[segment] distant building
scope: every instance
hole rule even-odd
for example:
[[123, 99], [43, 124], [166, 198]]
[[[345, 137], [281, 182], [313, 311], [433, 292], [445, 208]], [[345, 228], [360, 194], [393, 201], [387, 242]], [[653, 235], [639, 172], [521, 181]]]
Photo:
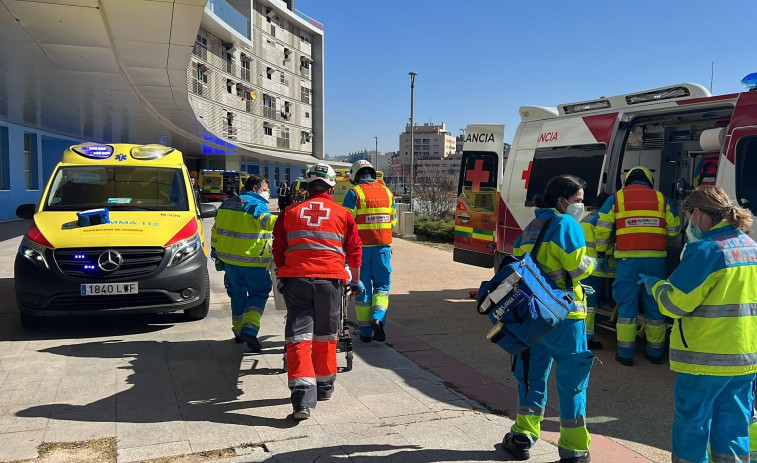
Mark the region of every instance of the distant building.
[[[437, 175], [442, 174], [457, 175], [460, 167], [460, 157], [455, 155], [457, 148], [457, 139], [446, 128], [446, 124], [436, 125], [431, 122], [413, 126], [413, 159], [415, 164], [414, 173], [417, 182], [425, 175]], [[393, 178], [402, 186], [409, 181], [411, 158], [410, 124], [406, 124], [405, 131], [399, 135], [400, 150], [392, 156], [390, 164]]]

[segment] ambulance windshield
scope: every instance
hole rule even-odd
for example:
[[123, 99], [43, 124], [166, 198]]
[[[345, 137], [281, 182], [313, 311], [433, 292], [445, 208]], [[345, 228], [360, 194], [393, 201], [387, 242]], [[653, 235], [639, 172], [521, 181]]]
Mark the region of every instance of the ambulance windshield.
[[168, 211], [189, 211], [188, 201], [181, 169], [167, 168], [120, 166], [72, 166], [61, 168], [56, 172], [48, 195], [44, 202], [46, 210], [75, 211], [104, 207], [113, 210], [145, 210]]

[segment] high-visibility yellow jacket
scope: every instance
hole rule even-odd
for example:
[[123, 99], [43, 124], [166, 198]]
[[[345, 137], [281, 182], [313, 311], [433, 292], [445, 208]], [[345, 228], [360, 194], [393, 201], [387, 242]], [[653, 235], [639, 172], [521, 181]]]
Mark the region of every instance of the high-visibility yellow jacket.
[[652, 291], [662, 314], [675, 319], [670, 342], [670, 368], [676, 372], [720, 376], [733, 376], [757, 373], [757, 279], [757, 244], [747, 235], [723, 221], [703, 234], [700, 240], [688, 243], [680, 264], [668, 280], [661, 280], [655, 284]]
[[240, 196], [228, 198], [221, 205], [218, 210], [211, 234], [211, 247], [215, 249], [218, 257], [225, 263], [247, 267], [266, 267], [270, 261], [271, 255], [272, 232], [276, 219], [270, 212], [267, 206], [268, 201], [256, 193], [244, 190]]
[[561, 289], [566, 290], [566, 275], [571, 277], [574, 290], [575, 310], [569, 314], [567, 318], [578, 319], [586, 319], [585, 294], [579, 281], [590, 276], [596, 265], [596, 261], [587, 255], [587, 250], [581, 226], [570, 216], [558, 213], [557, 209], [549, 208], [542, 208], [535, 211], [536, 218], [527, 225], [523, 233], [515, 241], [513, 255], [520, 256], [531, 251], [545, 222], [552, 216], [558, 216], [550, 225], [539, 248], [537, 256], [532, 256], [540, 266], [557, 284]]
[[[599, 212], [594, 210], [583, 218], [580, 223], [583, 230], [588, 256], [596, 259], [597, 257], [595, 229], [599, 216]], [[596, 268], [592, 274], [594, 276], [604, 278], [614, 278], [615, 272], [616, 260], [614, 256], [614, 250], [613, 246], [608, 244], [606, 252], [606, 256], [608, 260], [608, 273], [601, 272]]]
[[598, 253], [605, 253], [613, 230], [616, 232], [614, 254], [616, 258], [637, 257], [666, 257], [666, 236], [677, 236], [680, 230], [680, 218], [669, 199], [645, 184], [636, 182], [611, 196], [599, 210], [599, 218], [596, 225], [596, 249]]

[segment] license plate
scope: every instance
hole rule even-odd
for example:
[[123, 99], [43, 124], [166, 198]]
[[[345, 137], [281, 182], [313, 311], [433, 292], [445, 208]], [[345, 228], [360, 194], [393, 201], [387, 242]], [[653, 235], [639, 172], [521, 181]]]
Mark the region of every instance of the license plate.
[[138, 282], [120, 282], [117, 283], [81, 284], [81, 296], [110, 295], [137, 294], [138, 292]]

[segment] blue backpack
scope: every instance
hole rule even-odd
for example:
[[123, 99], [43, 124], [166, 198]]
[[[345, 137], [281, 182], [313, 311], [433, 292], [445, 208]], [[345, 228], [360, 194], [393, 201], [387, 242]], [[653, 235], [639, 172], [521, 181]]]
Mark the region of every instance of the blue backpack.
[[493, 278], [481, 284], [477, 297], [477, 309], [480, 314], [488, 316], [495, 326], [486, 337], [513, 356], [524, 352], [551, 332], [574, 308], [572, 280], [567, 276], [566, 284], [567, 290], [560, 289], [552, 279], [540, 268], [535, 259], [547, 229], [556, 216], [548, 218], [541, 230], [531, 252], [518, 258], [508, 254]]

